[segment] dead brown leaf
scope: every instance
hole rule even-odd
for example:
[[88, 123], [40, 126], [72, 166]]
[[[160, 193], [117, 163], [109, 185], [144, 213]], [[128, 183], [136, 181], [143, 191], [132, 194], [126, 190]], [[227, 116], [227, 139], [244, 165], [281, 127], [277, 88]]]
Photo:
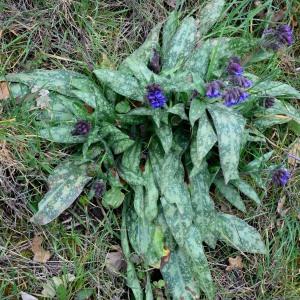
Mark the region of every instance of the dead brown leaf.
[[8, 98], [9, 98], [9, 92], [8, 83], [6, 81], [2, 81], [1, 83], [0, 81], [0, 100], [4, 100]]
[[173, 8], [176, 8], [176, 2], [178, 1], [174, 0], [165, 0], [165, 3], [169, 6]]
[[242, 257], [241, 256], [237, 256], [234, 258], [229, 257], [228, 262], [229, 260], [229, 264], [226, 268], [226, 271], [230, 272], [231, 271], [235, 269], [241, 269], [239, 270], [243, 269]]
[[123, 253], [120, 247], [119, 246], [115, 246], [113, 247], [115, 251], [107, 253], [105, 261], [106, 268], [109, 273], [113, 275], [117, 275], [126, 265], [126, 263], [124, 259]]
[[289, 210], [289, 208], [285, 209], [283, 209], [286, 199], [286, 197], [281, 197], [283, 198], [279, 199], [277, 207], [277, 210], [276, 210], [278, 214], [282, 217], [284, 217], [287, 213]]
[[292, 167], [294, 167], [298, 164], [300, 163], [300, 138], [298, 138], [293, 144], [291, 147], [289, 151], [289, 155], [288, 162]]
[[33, 261], [40, 263], [45, 263], [49, 260], [51, 256], [50, 251], [43, 249], [42, 244], [43, 240], [42, 237], [38, 236], [35, 236], [32, 242], [32, 251], [34, 254]]

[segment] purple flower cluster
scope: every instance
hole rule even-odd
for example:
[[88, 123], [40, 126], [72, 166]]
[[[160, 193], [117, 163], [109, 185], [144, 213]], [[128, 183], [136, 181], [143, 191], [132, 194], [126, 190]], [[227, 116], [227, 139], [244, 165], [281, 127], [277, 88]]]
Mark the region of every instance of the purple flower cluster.
[[272, 179], [273, 183], [278, 186], [285, 186], [289, 180], [291, 176], [290, 172], [286, 169], [282, 168], [275, 170], [273, 174]]
[[221, 80], [214, 80], [207, 85], [206, 90], [206, 96], [210, 98], [213, 98], [221, 96], [221, 88], [224, 88], [225, 85], [224, 84]]
[[244, 70], [242, 66], [241, 67], [240, 59], [237, 57], [232, 57], [229, 62], [228, 67], [227, 65], [227, 70], [228, 74], [233, 75], [239, 76], [243, 74]]
[[248, 98], [249, 94], [239, 87], [233, 87], [233, 88], [226, 89], [222, 96], [224, 103], [227, 107], [230, 107], [239, 104], [243, 102]]
[[242, 88], [250, 88], [252, 85], [252, 81], [244, 76], [240, 75], [241, 76], [231, 76], [228, 78], [231, 83], [238, 86]]
[[215, 80], [206, 85], [206, 97], [213, 98], [222, 96], [225, 105], [228, 107], [244, 102], [249, 96], [249, 95], [244, 89], [250, 88], [252, 85], [252, 81], [242, 75], [244, 70], [238, 57], [232, 57], [230, 60], [226, 70], [229, 75], [228, 80], [230, 85], [223, 93], [222, 90], [225, 86], [224, 82], [220, 80]]
[[274, 105], [275, 101], [275, 98], [273, 97], [267, 97], [263, 99], [263, 104], [265, 108], [270, 108]]
[[152, 108], [160, 108], [165, 106], [167, 100], [161, 87], [157, 84], [152, 84], [147, 87], [147, 93], [146, 97], [148, 100]]
[[91, 124], [89, 122], [82, 120], [76, 123], [72, 132], [72, 135], [84, 135], [88, 134], [91, 128]]
[[293, 42], [293, 33], [292, 28], [288, 25], [280, 25], [275, 28], [265, 30], [263, 34], [263, 42], [265, 47], [270, 49], [277, 50], [281, 48], [286, 45], [290, 46]]
[[105, 183], [101, 180], [96, 181], [93, 185], [94, 197], [97, 199], [101, 198], [105, 192], [106, 191], [106, 187]]

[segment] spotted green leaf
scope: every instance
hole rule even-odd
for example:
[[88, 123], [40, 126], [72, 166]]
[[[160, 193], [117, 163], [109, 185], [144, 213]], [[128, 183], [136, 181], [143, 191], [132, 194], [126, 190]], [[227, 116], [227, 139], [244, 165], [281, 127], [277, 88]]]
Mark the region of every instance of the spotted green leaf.
[[147, 161], [145, 165], [145, 169], [143, 175], [145, 183], [145, 187], [144, 206], [145, 217], [148, 221], [152, 221], [154, 220], [158, 213], [158, 204], [159, 192], [155, 182], [155, 180], [150, 160], [147, 160]]
[[164, 238], [163, 233], [159, 225], [149, 222], [144, 218], [139, 217], [134, 210], [130, 210], [127, 214], [127, 223], [129, 238], [131, 244], [136, 253], [143, 258], [145, 263], [152, 266], [159, 268], [161, 257], [164, 256]]
[[205, 113], [200, 117], [196, 138], [196, 145], [197, 159], [197, 163], [200, 164], [194, 167], [197, 167], [202, 164], [202, 162], [205, 157], [217, 141], [217, 137], [211, 124], [208, 118], [206, 113]]
[[76, 72], [64, 70], [47, 70], [39, 69], [41, 70], [36, 70], [29, 72], [13, 73], [6, 75], [6, 79], [11, 82], [16, 82], [25, 84], [30, 87], [38, 87], [36, 88], [51, 90], [69, 96], [73, 96], [72, 92], [71, 83], [70, 85], [72, 79], [76, 78], [84, 80], [86, 78], [85, 75]]
[[201, 36], [204, 36], [211, 28], [217, 21], [221, 15], [225, 2], [224, 0], [211, 0], [201, 9], [200, 13], [199, 18], [198, 18], [200, 22], [199, 25], [199, 29], [198, 31]]
[[128, 113], [130, 110], [130, 106], [129, 102], [125, 100], [126, 101], [122, 101], [117, 104], [116, 103], [115, 110], [119, 113]]
[[294, 121], [300, 124], [300, 111], [290, 104], [279, 100], [275, 100], [273, 106], [267, 109], [266, 109], [260, 113], [258, 113], [256, 121], [255, 120], [255, 125], [256, 125], [260, 127], [269, 127], [278, 124], [286, 123], [293, 120]]
[[81, 193], [85, 185], [89, 182], [91, 178], [87, 176], [87, 166], [83, 165], [79, 166], [73, 163], [68, 162], [57, 168], [52, 176], [50, 176], [50, 189], [39, 203], [38, 206], [38, 211], [31, 220], [35, 223], [43, 225], [47, 224], [56, 218], [73, 203], [76, 199]]
[[121, 242], [123, 253], [126, 259], [127, 265], [127, 285], [132, 291], [136, 300], [143, 300], [143, 293], [134, 265], [131, 260], [131, 253], [128, 239], [127, 226], [126, 222], [127, 220], [128, 201], [125, 200], [125, 202], [123, 206], [122, 215], [121, 239]]
[[146, 274], [147, 279], [146, 283], [145, 292], [146, 300], [154, 300], [153, 291], [152, 293], [151, 281], [149, 273]]
[[257, 194], [256, 192], [248, 183], [241, 179], [239, 179], [231, 181], [232, 184], [239, 189], [240, 193], [241, 192], [251, 199], [258, 205], [261, 203], [260, 199]]
[[183, 103], [180, 103], [176, 104], [170, 108], [168, 110], [169, 113], [177, 115], [183, 120], [188, 120], [188, 119], [185, 112], [185, 107]]
[[124, 194], [119, 187], [112, 187], [110, 190], [106, 191], [102, 199], [102, 203], [105, 208], [113, 208], [113, 209], [117, 208], [123, 203], [125, 195]]
[[76, 72], [65, 70], [36, 70], [29, 72], [7, 74], [7, 80], [12, 82], [16, 82], [23, 83], [32, 88], [32, 87], [54, 91], [69, 97], [75, 97], [80, 99], [87, 104], [94, 108], [97, 106], [101, 107], [101, 111], [111, 112], [112, 108], [107, 101], [97, 85], [86, 76], [82, 74]]
[[252, 227], [242, 220], [234, 216], [221, 213], [217, 219], [218, 225], [217, 227], [220, 234], [220, 238], [225, 242], [239, 250], [252, 253], [258, 253], [265, 254], [266, 250], [265, 246], [259, 233]]
[[200, 297], [200, 290], [198, 284], [195, 280], [194, 274], [191, 268], [190, 260], [184, 249], [178, 248], [176, 250], [172, 251], [168, 261], [161, 269], [161, 272], [165, 281], [167, 284], [167, 291], [173, 299], [177, 299], [194, 300]]
[[94, 70], [95, 74], [100, 81], [105, 84], [114, 91], [119, 94], [134, 100], [139, 101], [144, 101], [144, 89], [140, 86], [138, 82], [132, 75], [124, 73], [120, 71], [105, 69]]
[[168, 153], [170, 150], [172, 145], [173, 135], [171, 126], [168, 124], [161, 124], [160, 127], [155, 126], [155, 132], [159, 139], [162, 145], [165, 152], [166, 153]]
[[246, 208], [241, 198], [239, 192], [230, 184], [228, 184], [226, 185], [223, 180], [224, 179], [218, 178], [214, 180], [214, 182], [219, 192], [234, 206], [240, 210], [244, 212], [246, 211]]
[[204, 292], [209, 300], [215, 300], [215, 289], [214, 285], [207, 260], [204, 251], [202, 244], [202, 238], [199, 231], [195, 226], [191, 226], [188, 232], [186, 237], [186, 241], [184, 247], [188, 256], [189, 256], [191, 266], [196, 279], [200, 287]]
[[87, 137], [85, 136], [76, 136], [72, 135], [72, 131], [74, 130], [74, 125], [61, 125], [57, 126], [51, 127], [46, 127], [39, 130], [38, 135], [42, 138], [55, 142], [60, 143], [72, 144], [81, 143], [85, 142]]
[[179, 156], [173, 152], [169, 153], [165, 159], [160, 172], [160, 178], [158, 184], [162, 195], [161, 202], [165, 218], [172, 234], [179, 245], [183, 245], [187, 231], [192, 222], [193, 214], [189, 193], [186, 185], [184, 181], [184, 174], [182, 165]]
[[206, 105], [206, 104], [198, 99], [193, 99], [191, 103], [190, 109], [189, 112], [189, 119], [192, 127], [193, 127], [196, 121], [205, 113]]
[[73, 122], [77, 120], [76, 114], [73, 114], [77, 112], [76, 105], [77, 107], [81, 104], [79, 100], [69, 97], [64, 96], [64, 95], [53, 92], [49, 92], [49, 107], [46, 109], [41, 111], [39, 117], [41, 120], [46, 121], [73, 121]]
[[222, 170], [224, 175], [226, 185], [231, 179], [238, 179], [239, 175], [237, 170], [239, 162], [241, 145], [242, 145], [244, 131], [245, 121], [243, 117], [237, 113], [232, 110], [220, 105], [209, 106], [209, 112], [212, 118], [217, 132], [219, 153], [220, 157]]
[[273, 151], [270, 151], [256, 158], [247, 164], [243, 169], [244, 172], [256, 172], [261, 171], [261, 169], [272, 156], [273, 155]]
[[170, 45], [170, 43], [179, 25], [179, 14], [175, 9], [169, 16], [164, 25], [163, 29], [162, 48], [163, 57], [166, 57], [168, 49], [169, 49]]
[[262, 81], [256, 75], [248, 73], [246, 73], [246, 76], [252, 80], [254, 84], [252, 88], [253, 91], [263, 93], [263, 95], [274, 96], [272, 97], [283, 96], [288, 96], [293, 97], [297, 99], [300, 99], [300, 92], [293, 87], [287, 84], [277, 81], [272, 81], [267, 79]]
[[129, 138], [129, 136], [113, 125], [109, 123], [105, 122], [103, 122], [100, 127], [99, 134], [100, 134], [102, 138], [106, 140], [108, 144], [112, 149], [115, 154], [119, 154], [125, 151], [129, 148], [134, 144], [133, 140]]
[[183, 64], [185, 60], [190, 54], [195, 46], [196, 40], [196, 26], [194, 18], [190, 17], [186, 17], [181, 24], [172, 38], [166, 51], [166, 55], [163, 59], [163, 64], [162, 69], [164, 72], [172, 70], [176, 70], [178, 68]]
[[196, 48], [190, 58], [186, 62], [184, 68], [185, 71], [192, 73], [194, 81], [196, 81], [200, 78], [205, 78], [209, 67], [212, 62], [215, 67], [219, 62], [219, 61], [225, 58], [225, 57], [229, 57], [233, 55], [230, 45], [231, 45], [231, 40], [227, 38], [218, 38], [214, 39], [210, 39], [205, 41]]
[[210, 174], [209, 174], [206, 166], [202, 166], [201, 171], [195, 176], [190, 179], [190, 187], [192, 206], [195, 214], [193, 222], [199, 231], [201, 235], [202, 241], [208, 244], [211, 248], [215, 248], [217, 240], [218, 235], [216, 231], [216, 213], [213, 202], [209, 194], [209, 188]]
[[120, 70], [127, 70], [127, 64], [128, 60], [136, 61], [140, 61], [144, 63], [144, 64], [148, 64], [149, 61], [154, 49], [158, 50], [159, 46], [159, 37], [162, 25], [162, 23], [159, 23], [151, 30], [143, 44], [124, 60], [120, 67]]

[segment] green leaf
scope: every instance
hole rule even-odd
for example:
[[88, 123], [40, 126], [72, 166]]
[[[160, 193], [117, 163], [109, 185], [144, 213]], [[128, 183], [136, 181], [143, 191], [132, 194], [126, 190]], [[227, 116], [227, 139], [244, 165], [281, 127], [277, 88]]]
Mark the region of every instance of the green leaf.
[[36, 70], [29, 72], [13, 73], [6, 75], [6, 80], [13, 82], [23, 83], [31, 87], [36, 87], [40, 89], [45, 89], [55, 91], [62, 94], [69, 96], [73, 96], [72, 91], [71, 84], [70, 86], [71, 79], [77, 78], [82, 80], [86, 79], [86, 76], [82, 74], [76, 72], [64, 70], [47, 70], [39, 69], [41, 70]]
[[160, 269], [167, 286], [167, 292], [171, 294], [172, 299], [177, 299], [192, 300], [196, 299], [200, 297], [200, 291], [194, 275], [191, 269], [190, 260], [183, 249], [179, 248], [173, 251], [172, 250], [168, 262]]
[[186, 17], [182, 22], [178, 29], [172, 38], [167, 51], [163, 59], [163, 64], [162, 68], [163, 72], [169, 71], [171, 70], [175, 70], [181, 66], [184, 63], [185, 59], [189, 56], [195, 46], [196, 40], [196, 26], [194, 18], [190, 17]]
[[193, 222], [197, 228], [200, 232], [202, 240], [208, 244], [211, 248], [215, 248], [217, 241], [218, 235], [216, 231], [216, 213], [213, 202], [209, 195], [209, 187], [210, 175], [208, 171], [206, 165], [198, 174], [190, 179], [190, 188], [192, 205], [195, 215]]
[[206, 105], [203, 101], [201, 101], [198, 99], [193, 99], [193, 102], [192, 100], [190, 108], [189, 113], [189, 119], [192, 127], [193, 127], [196, 121], [205, 113]]
[[139, 116], [150, 116], [154, 114], [154, 110], [150, 108], [146, 107], [141, 107], [133, 109], [128, 113], [128, 115]]
[[144, 208], [145, 216], [146, 218], [149, 222], [154, 220], [158, 213], [158, 208], [157, 204], [159, 196], [159, 192], [157, 186], [156, 186], [153, 172], [150, 160], [147, 160], [147, 161], [145, 165], [145, 170], [143, 174], [143, 175], [145, 182], [145, 189]]
[[184, 174], [183, 167], [180, 160], [180, 157], [174, 153], [174, 151], [168, 154], [161, 168], [159, 182], [158, 182], [162, 196], [161, 201], [165, 218], [172, 233], [177, 243], [182, 246], [184, 242], [187, 231], [192, 222], [193, 214], [190, 197], [187, 187], [184, 181]]
[[202, 36], [204, 36], [211, 28], [217, 21], [221, 15], [225, 2], [224, 0], [211, 0], [201, 9], [199, 17], [200, 24], [199, 22], [199, 28], [198, 33]]
[[42, 138], [55, 142], [60, 143], [73, 144], [86, 142], [87, 136], [74, 136], [73, 137], [72, 132], [74, 129], [74, 125], [62, 125], [58, 126], [50, 127], [43, 128], [39, 130], [38, 135]]
[[144, 259], [146, 265], [150, 265], [159, 268], [161, 257], [164, 256], [164, 238], [163, 233], [159, 225], [156, 225], [148, 221], [144, 218], [139, 217], [134, 210], [130, 210], [127, 214], [127, 219], [128, 233], [131, 244], [134, 249], [136, 253]]
[[243, 117], [232, 110], [222, 106], [217, 105], [213, 105], [208, 108], [216, 129], [218, 138], [219, 156], [220, 154], [221, 165], [225, 180], [226, 185], [231, 179], [238, 179], [239, 175], [237, 170], [239, 162], [240, 152], [241, 147], [243, 139], [245, 121]]
[[167, 54], [168, 49], [170, 48], [170, 44], [173, 37], [179, 25], [179, 15], [177, 11], [175, 9], [169, 16], [165, 23], [163, 28], [162, 43], [162, 49], [163, 57], [165, 58]]
[[205, 293], [208, 299], [213, 300], [215, 299], [215, 289], [212, 277], [210, 272], [208, 263], [203, 249], [202, 242], [202, 238], [198, 230], [193, 225], [189, 231], [186, 237], [185, 248], [188, 255], [190, 259], [190, 263], [192, 267], [193, 272], [198, 283], [201, 288]]
[[226, 185], [223, 180], [224, 179], [215, 179], [214, 182], [220, 193], [234, 206], [238, 209], [244, 212], [246, 211], [246, 208], [241, 198], [239, 193], [232, 185], [228, 184]]
[[261, 112], [262, 113], [257, 115], [258, 119], [255, 121], [255, 125], [261, 127], [267, 127], [272, 126], [276, 124], [280, 124], [288, 122], [292, 120], [300, 124], [300, 111], [290, 104], [288, 103], [277, 100], [275, 100], [273, 106]]
[[272, 156], [274, 151], [270, 151], [253, 160], [246, 165], [243, 169], [244, 172], [256, 172], [261, 171], [261, 169]]
[[170, 150], [172, 146], [173, 135], [171, 126], [168, 124], [161, 124], [160, 127], [155, 126], [155, 132], [159, 139], [161, 143], [166, 154], [169, 153]]
[[147, 280], [145, 289], [146, 299], [147, 300], [154, 300], [151, 284], [151, 280], [148, 271], [146, 275], [147, 276]]
[[199, 122], [196, 139], [197, 157], [197, 161], [200, 165], [207, 154], [211, 149], [217, 141], [217, 137], [211, 124], [206, 114], [207, 113], [204, 113], [199, 120]]
[[125, 151], [132, 146], [135, 142], [129, 138], [129, 136], [124, 133], [119, 129], [110, 123], [105, 122], [101, 124], [99, 133], [103, 139], [106, 139], [109, 146], [111, 147], [115, 154], [119, 154]]
[[115, 106], [115, 110], [119, 113], [128, 113], [130, 110], [130, 105], [128, 101], [122, 101], [120, 102]]
[[137, 80], [132, 76], [130, 74], [126, 74], [122, 72], [113, 70], [105, 69], [100, 69], [96, 70], [93, 70], [98, 79], [109, 87], [114, 91], [119, 94], [134, 100], [144, 102], [144, 95], [145, 91], [139, 84]]
[[163, 23], [159, 23], [151, 30], [143, 44], [124, 60], [120, 67], [120, 70], [127, 70], [126, 65], [128, 61], [129, 60], [136, 61], [140, 61], [144, 63], [144, 64], [148, 64], [149, 61], [154, 49], [158, 50], [159, 46], [159, 39], [160, 31]]
[[231, 50], [231, 39], [227, 38], [218, 38], [214, 39], [210, 39], [205, 41], [197, 48], [195, 50], [191, 56], [187, 61], [184, 67], [185, 72], [186, 71], [191, 73], [195, 82], [200, 78], [205, 79], [209, 66], [212, 68], [211, 63], [214, 66], [218, 66], [219, 62], [225, 58], [227, 58], [233, 55], [233, 53]]
[[220, 213], [217, 220], [218, 224], [218, 230], [220, 234], [221, 239], [225, 242], [232, 246], [241, 251], [253, 253], [259, 253], [264, 254], [266, 253], [266, 249], [263, 242], [261, 237], [257, 231], [252, 227], [242, 220], [234, 216], [222, 213], [221, 215]]
[[182, 120], [188, 120], [188, 119], [185, 112], [185, 105], [183, 103], [180, 103], [176, 104], [170, 108], [169, 107], [168, 112], [179, 116]]
[[289, 124], [289, 129], [291, 129], [296, 135], [300, 135], [300, 124], [294, 121], [290, 121]]
[[57, 168], [49, 179], [50, 190], [46, 194], [43, 199], [39, 202], [38, 207], [38, 212], [32, 217], [31, 221], [38, 224], [43, 225], [47, 224], [56, 218], [73, 203], [76, 199], [81, 193], [85, 185], [89, 182], [91, 178], [86, 175], [87, 167], [88, 166], [84, 165], [79, 166], [73, 163], [69, 162], [57, 167]]
[[65, 70], [35, 70], [30, 72], [18, 73], [13, 73], [6, 76], [8, 81], [23, 83], [27, 85], [32, 88], [33, 87], [40, 89], [44, 89], [57, 92], [66, 96], [78, 98], [87, 104], [94, 108], [98, 105], [101, 109], [101, 111], [105, 111], [109, 114], [112, 110], [112, 108], [105, 98], [97, 85], [86, 76], [82, 74], [76, 72]]
[[253, 87], [250, 89], [256, 92], [262, 93], [263, 95], [274, 96], [272, 97], [283, 96], [288, 96], [300, 99], [300, 92], [291, 86], [287, 84], [277, 81], [266, 80], [262, 81], [256, 75], [248, 73], [244, 74], [246, 76], [254, 82]]
[[76, 105], [83, 103], [79, 101], [79, 100], [62, 95], [54, 92], [50, 92], [48, 96], [49, 96], [49, 105], [48, 109], [41, 111], [41, 114], [39, 115], [39, 119], [43, 120], [52, 121], [73, 121], [73, 122], [77, 120], [77, 116], [73, 113], [76, 112]]
[[251, 199], [258, 205], [262, 204], [261, 203], [260, 199], [257, 194], [255, 190], [246, 182], [241, 179], [237, 179], [239, 180], [235, 180], [231, 181], [232, 184], [238, 188], [240, 192], [241, 192]]
[[106, 191], [102, 199], [102, 203], [105, 208], [113, 208], [113, 209], [117, 208], [123, 203], [125, 195], [124, 194], [119, 187], [112, 187], [110, 190]]
[[127, 265], [127, 285], [132, 291], [136, 300], [143, 300], [143, 292], [133, 264], [130, 259], [131, 257], [131, 253], [128, 240], [127, 227], [126, 222], [127, 218], [128, 202], [126, 199], [125, 202], [123, 206], [122, 215], [121, 239], [121, 242], [123, 253], [126, 259]]

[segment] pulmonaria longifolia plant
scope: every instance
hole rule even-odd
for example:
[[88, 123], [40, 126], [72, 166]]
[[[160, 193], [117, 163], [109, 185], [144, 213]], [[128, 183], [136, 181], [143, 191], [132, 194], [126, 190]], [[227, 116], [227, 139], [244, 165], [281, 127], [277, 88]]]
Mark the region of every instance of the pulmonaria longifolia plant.
[[[123, 205], [121, 239], [123, 252], [127, 262], [127, 280], [135, 299], [153, 299], [151, 277], [153, 268], [159, 269], [166, 284], [166, 292], [174, 299], [197, 299], [203, 291], [208, 299], [215, 299], [215, 290], [203, 243], [212, 248], [220, 241], [243, 252], [266, 253], [263, 241], [258, 232], [241, 219], [218, 209], [214, 202], [216, 193], [237, 209], [245, 213], [246, 207], [241, 193], [259, 206], [261, 200], [257, 193], [257, 189], [266, 189], [268, 184], [274, 182], [274, 189], [286, 185], [290, 175], [287, 170], [271, 166], [268, 175], [265, 171], [273, 152], [268, 152], [247, 162], [240, 162], [240, 154], [246, 147], [248, 153], [265, 142], [263, 130], [271, 126], [288, 122], [300, 122], [300, 112], [286, 100], [300, 97], [300, 93], [289, 85], [269, 79], [264, 79], [247, 72], [248, 67], [239, 51], [239, 38], [216, 37], [206, 40], [205, 35], [222, 12], [224, 1], [214, 1], [216, 8], [211, 12], [211, 5], [204, 8], [198, 22], [192, 17], [181, 18], [177, 11], [172, 12], [167, 20], [153, 29], [142, 46], [125, 59], [118, 69], [96, 69], [93, 75], [89, 76], [66, 70], [38, 70], [28, 73], [10, 74], [6, 76], [13, 97], [24, 97], [33, 87], [48, 90], [49, 106], [38, 113], [39, 136], [51, 141], [76, 145], [74, 154], [54, 169], [48, 180], [49, 190], [39, 204], [32, 221], [39, 224], [46, 224], [52, 221], [71, 205], [82, 192], [91, 189], [90, 197], [100, 198], [104, 207], [114, 209]], [[282, 44], [289, 44], [291, 40], [289, 29], [279, 26], [273, 34]], [[133, 253], [141, 258], [141, 262], [135, 266], [131, 257]], [[257, 43], [265, 49], [264, 39], [257, 39]]]

